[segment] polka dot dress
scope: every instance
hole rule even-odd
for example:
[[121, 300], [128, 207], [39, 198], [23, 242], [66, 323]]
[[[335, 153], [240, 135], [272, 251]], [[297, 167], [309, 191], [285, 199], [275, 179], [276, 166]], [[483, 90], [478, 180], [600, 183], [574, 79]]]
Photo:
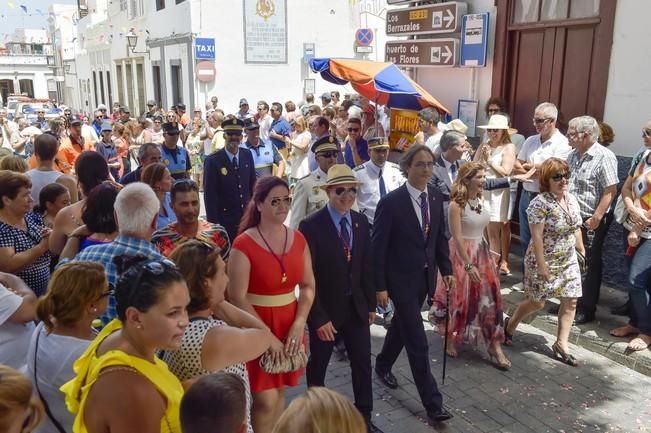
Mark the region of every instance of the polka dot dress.
[[[41, 242], [41, 232], [45, 225], [41, 217], [37, 214], [31, 212], [25, 215], [26, 231], [0, 221], [0, 248], [13, 248], [16, 253], [21, 253], [29, 250], [37, 245]], [[30, 264], [26, 266], [18, 272], [14, 274], [21, 278], [35, 293], [38, 296], [45, 294], [50, 276], [50, 263], [51, 257], [48, 251]]]
[[[223, 321], [210, 318], [194, 318], [190, 322], [184, 333], [182, 345], [177, 351], [166, 351], [162, 354], [162, 358], [168, 365], [170, 370], [181, 382], [199, 376], [215, 373], [217, 371], [209, 371], [203, 368], [201, 361], [201, 352], [204, 339], [207, 332], [214, 327], [226, 325]], [[250, 416], [252, 400], [250, 390], [249, 379], [245, 364], [241, 363], [227, 367], [222, 371], [233, 374], [241, 378], [245, 384], [247, 408], [247, 433], [253, 433]]]

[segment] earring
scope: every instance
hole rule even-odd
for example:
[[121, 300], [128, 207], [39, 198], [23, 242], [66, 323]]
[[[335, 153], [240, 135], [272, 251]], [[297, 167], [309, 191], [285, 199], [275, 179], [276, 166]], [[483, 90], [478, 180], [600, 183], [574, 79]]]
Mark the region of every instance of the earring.
[[91, 308], [93, 309], [91, 310], [93, 313], [97, 313], [97, 308], [93, 307], [95, 308]]
[[138, 329], [142, 329], [142, 325], [137, 325], [136, 328]]

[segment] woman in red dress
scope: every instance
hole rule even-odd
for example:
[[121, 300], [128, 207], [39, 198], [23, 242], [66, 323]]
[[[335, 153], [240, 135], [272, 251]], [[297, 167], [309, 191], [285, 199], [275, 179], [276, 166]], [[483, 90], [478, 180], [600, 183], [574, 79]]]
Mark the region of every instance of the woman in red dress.
[[[275, 337], [270, 349], [274, 358], [279, 359], [297, 354], [305, 342], [304, 332], [307, 318], [314, 298], [314, 279], [309, 248], [300, 232], [287, 228], [284, 224], [291, 202], [287, 184], [277, 177], [269, 176], [258, 179], [250, 202], [240, 224], [240, 234], [233, 243], [228, 265], [229, 286], [228, 290], [229, 300], [239, 307], [260, 318], [270, 329]], [[252, 422], [255, 433], [269, 433], [285, 408], [285, 387], [297, 385], [303, 373], [302, 369], [290, 373], [268, 374], [259, 366], [259, 358], [247, 364], [253, 398]], [[299, 285], [299, 296], [296, 300], [295, 289]]]

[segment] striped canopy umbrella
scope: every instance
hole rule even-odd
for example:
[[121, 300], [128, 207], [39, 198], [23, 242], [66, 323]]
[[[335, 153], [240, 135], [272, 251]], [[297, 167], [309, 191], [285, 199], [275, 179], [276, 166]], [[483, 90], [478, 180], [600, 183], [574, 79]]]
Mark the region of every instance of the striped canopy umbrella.
[[379, 104], [394, 108], [412, 110], [418, 110], [428, 107], [432, 107], [443, 113], [451, 113], [446, 108], [423, 88], [404, 74], [395, 64], [391, 63], [349, 59], [315, 58], [310, 61], [310, 66], [313, 71], [320, 74], [322, 78], [329, 82], [341, 85], [349, 82], [358, 93]]

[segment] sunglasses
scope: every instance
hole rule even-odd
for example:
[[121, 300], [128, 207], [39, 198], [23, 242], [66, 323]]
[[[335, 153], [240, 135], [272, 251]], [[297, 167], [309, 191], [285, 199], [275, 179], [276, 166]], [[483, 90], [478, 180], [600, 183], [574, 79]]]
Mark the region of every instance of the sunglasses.
[[226, 135], [231, 136], [241, 136], [242, 134], [241, 132], [233, 131], [232, 131], [225, 132]]
[[165, 134], [168, 136], [174, 136], [179, 135], [179, 134], [178, 130], [177, 132], [166, 132]]
[[[142, 262], [131, 267], [126, 271], [124, 275], [130, 274], [129, 280], [134, 282], [133, 287], [138, 288], [145, 273], [146, 272], [154, 276], [162, 275], [167, 269], [176, 269], [176, 265], [171, 261], [166, 259], [154, 261], [145, 261], [143, 265]], [[135, 290], [130, 293], [135, 293]], [[129, 298], [129, 303], [132, 301]]]
[[498, 129], [487, 129], [487, 132], [494, 133], [502, 130]]
[[566, 172], [567, 173], [558, 173], [554, 175], [551, 179], [556, 182], [559, 182], [564, 179], [567, 180], [569, 180], [570, 176], [570, 174]]
[[350, 132], [357, 132], [361, 129], [357, 128], [348, 128], [347, 131]]
[[651, 138], [651, 129], [643, 128], [642, 131], [642, 137], [645, 138]]
[[542, 124], [553, 119], [548, 118], [533, 118], [533, 122], [536, 124]]
[[323, 151], [325, 152], [320, 152], [319, 151], [318, 156], [321, 156], [325, 158], [334, 158], [337, 156], [337, 152], [335, 151]]
[[351, 193], [349, 194], [356, 195], [357, 193], [357, 188], [353, 187], [348, 188], [342, 187], [338, 187], [334, 189], [334, 191], [337, 196], [341, 196], [346, 193]]
[[95, 119], [101, 119], [104, 117], [102, 116], [95, 116]]
[[489, 114], [499, 113], [501, 111], [498, 109], [488, 109], [487, 112]]
[[283, 197], [279, 197], [273, 198], [270, 203], [273, 208], [277, 207], [282, 203], [287, 206], [290, 206], [292, 202], [292, 198], [290, 196], [287, 196]]

